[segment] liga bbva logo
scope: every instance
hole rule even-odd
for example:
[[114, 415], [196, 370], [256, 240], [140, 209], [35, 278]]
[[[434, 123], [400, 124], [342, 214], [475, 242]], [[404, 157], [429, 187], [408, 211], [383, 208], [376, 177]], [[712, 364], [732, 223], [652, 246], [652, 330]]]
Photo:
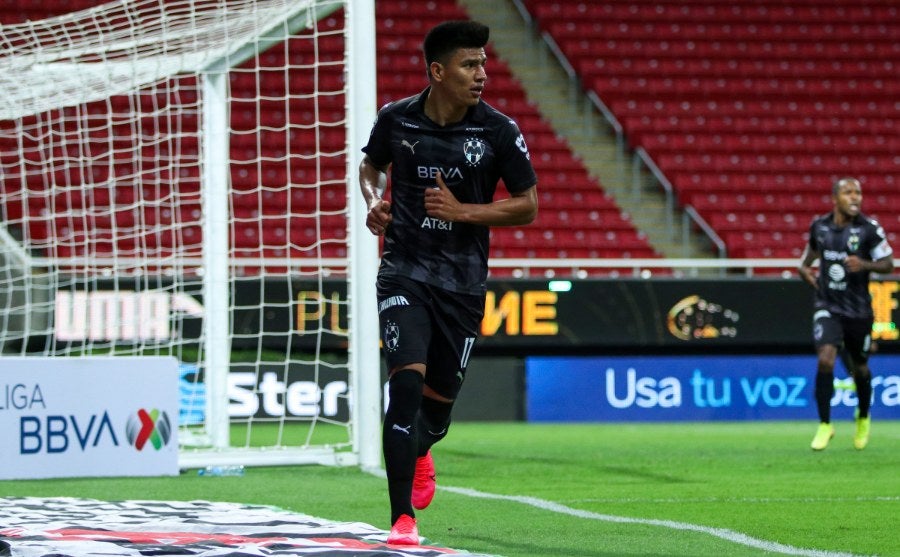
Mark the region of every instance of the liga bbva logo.
[[155, 450], [159, 450], [168, 443], [171, 437], [172, 428], [168, 413], [157, 409], [147, 410], [142, 408], [128, 418], [126, 426], [126, 436], [129, 444], [133, 446], [140, 452], [149, 442]]

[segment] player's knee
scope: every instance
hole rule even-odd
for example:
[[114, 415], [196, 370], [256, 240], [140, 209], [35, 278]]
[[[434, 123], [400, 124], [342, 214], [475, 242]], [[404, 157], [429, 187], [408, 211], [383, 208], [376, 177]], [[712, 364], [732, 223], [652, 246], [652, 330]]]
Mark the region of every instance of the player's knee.
[[424, 397], [421, 404], [422, 415], [434, 426], [444, 426], [449, 424], [453, 403], [452, 401], [448, 402], [439, 400], [429, 397]]
[[871, 375], [870, 369], [867, 363], [856, 363], [854, 373], [853, 375], [855, 379], [866, 380], [870, 379]]
[[434, 398], [424, 397], [421, 403], [421, 413], [424, 423], [431, 434], [439, 439], [445, 437], [451, 421], [452, 402], [445, 402], [433, 399]]
[[823, 374], [833, 374], [835, 365], [834, 359], [824, 356], [820, 355], [817, 362], [817, 367], [818, 373]]
[[424, 379], [421, 374], [416, 371], [407, 369], [402, 369], [391, 375], [388, 384], [389, 399], [388, 404], [388, 414], [394, 419], [406, 421], [411, 421], [418, 410], [422, 397], [422, 390]]

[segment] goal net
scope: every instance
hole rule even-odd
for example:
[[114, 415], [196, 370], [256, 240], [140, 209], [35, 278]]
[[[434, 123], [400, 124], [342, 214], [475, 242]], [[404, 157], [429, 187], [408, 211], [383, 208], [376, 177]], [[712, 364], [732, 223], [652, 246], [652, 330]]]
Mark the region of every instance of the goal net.
[[371, 335], [372, 278], [378, 244], [364, 233], [354, 179], [360, 149], [375, 113], [374, 66], [374, 6], [372, 0], [119, 0], [57, 17], [0, 27], [0, 352], [4, 354], [58, 357], [174, 355], [180, 362], [180, 465], [324, 463], [379, 467], [380, 379], [377, 333]]

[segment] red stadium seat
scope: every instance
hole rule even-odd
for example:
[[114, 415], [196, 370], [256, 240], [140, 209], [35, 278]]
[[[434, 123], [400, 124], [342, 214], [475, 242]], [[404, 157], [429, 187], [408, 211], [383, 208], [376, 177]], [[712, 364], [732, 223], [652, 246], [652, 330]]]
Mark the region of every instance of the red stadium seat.
[[[886, 212], [898, 208], [896, 176], [900, 176], [900, 44], [897, 40], [899, 7], [890, 2], [860, 3], [853, 0], [788, 3], [743, 0], [696, 2], [525, 0], [539, 27], [554, 37], [588, 89], [595, 91], [623, 124], [630, 146], [643, 146], [674, 185], [679, 202], [692, 204], [724, 233], [745, 225], [753, 233], [765, 220], [766, 230], [795, 233], [808, 225], [810, 215], [829, 208], [828, 186], [836, 176], [855, 175], [862, 178], [866, 202]], [[336, 94], [315, 107], [301, 94], [341, 90], [341, 72], [323, 70], [315, 82], [296, 71], [287, 79], [278, 71], [250, 71], [305, 61], [304, 52], [275, 48], [230, 75], [230, 87], [237, 98], [289, 91], [297, 97], [288, 107], [234, 102], [231, 113], [231, 209], [249, 222], [234, 234], [240, 244], [306, 241], [307, 223], [291, 223], [289, 230], [266, 226], [264, 234], [252, 221], [291, 213], [342, 212], [347, 200], [333, 191], [308, 189], [320, 180], [346, 181], [343, 156], [299, 160], [286, 172], [255, 161], [288, 156], [289, 145], [317, 155], [343, 150], [343, 96]], [[520, 243], [546, 244], [550, 233], [556, 253], [608, 254], [607, 248], [630, 254], [653, 250], [562, 139], [556, 136], [504, 63], [491, 53], [486, 100], [520, 123], [540, 177], [541, 209], [539, 221], [522, 237], [498, 232], [492, 247], [500, 254], [538, 248]], [[425, 85], [420, 49], [422, 33], [439, 20], [467, 16], [455, 2], [378, 2], [378, 65], [393, 69], [378, 76], [378, 101], [414, 94]], [[141, 199], [172, 199], [165, 170], [151, 169], [153, 187], [128, 174], [124, 156], [110, 173], [122, 186], [76, 194], [82, 178], [75, 172], [26, 177], [28, 190], [45, 191], [62, 184], [62, 193], [22, 201], [5, 188], [3, 214], [16, 219], [54, 203], [61, 207], [129, 205]], [[100, 0], [50, 1], [40, 4], [19, 2], [5, 21], [97, 5]], [[320, 55], [338, 57], [344, 54], [340, 36], [320, 36]], [[317, 116], [319, 120], [336, 124], [317, 136], [300, 131]], [[189, 195], [198, 190], [197, 170], [180, 184]], [[162, 206], [144, 218], [173, 219], [172, 207]], [[131, 215], [125, 210], [110, 220], [132, 227]], [[343, 225], [326, 226], [328, 238], [345, 233]], [[177, 241], [191, 243], [199, 233], [199, 227]], [[33, 225], [33, 235], [53, 233], [45, 226]], [[584, 244], [560, 246], [580, 233]], [[618, 242], [608, 247], [605, 234], [614, 233]]]

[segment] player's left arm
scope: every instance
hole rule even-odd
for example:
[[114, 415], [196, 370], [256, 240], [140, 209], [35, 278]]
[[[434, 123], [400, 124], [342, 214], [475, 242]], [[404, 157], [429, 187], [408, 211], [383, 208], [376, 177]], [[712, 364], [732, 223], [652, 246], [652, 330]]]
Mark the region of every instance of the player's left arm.
[[892, 272], [894, 267], [893, 257], [890, 255], [877, 260], [869, 260], [863, 259], [855, 255], [849, 255], [845, 261], [846, 268], [851, 272], [866, 271], [884, 274]]
[[511, 193], [511, 197], [490, 202], [486, 204], [460, 203], [446, 185], [439, 173], [436, 179], [436, 186], [425, 190], [425, 208], [428, 216], [450, 222], [456, 222], [489, 226], [510, 226], [530, 224], [536, 217], [538, 209], [537, 185], [520, 192]]

